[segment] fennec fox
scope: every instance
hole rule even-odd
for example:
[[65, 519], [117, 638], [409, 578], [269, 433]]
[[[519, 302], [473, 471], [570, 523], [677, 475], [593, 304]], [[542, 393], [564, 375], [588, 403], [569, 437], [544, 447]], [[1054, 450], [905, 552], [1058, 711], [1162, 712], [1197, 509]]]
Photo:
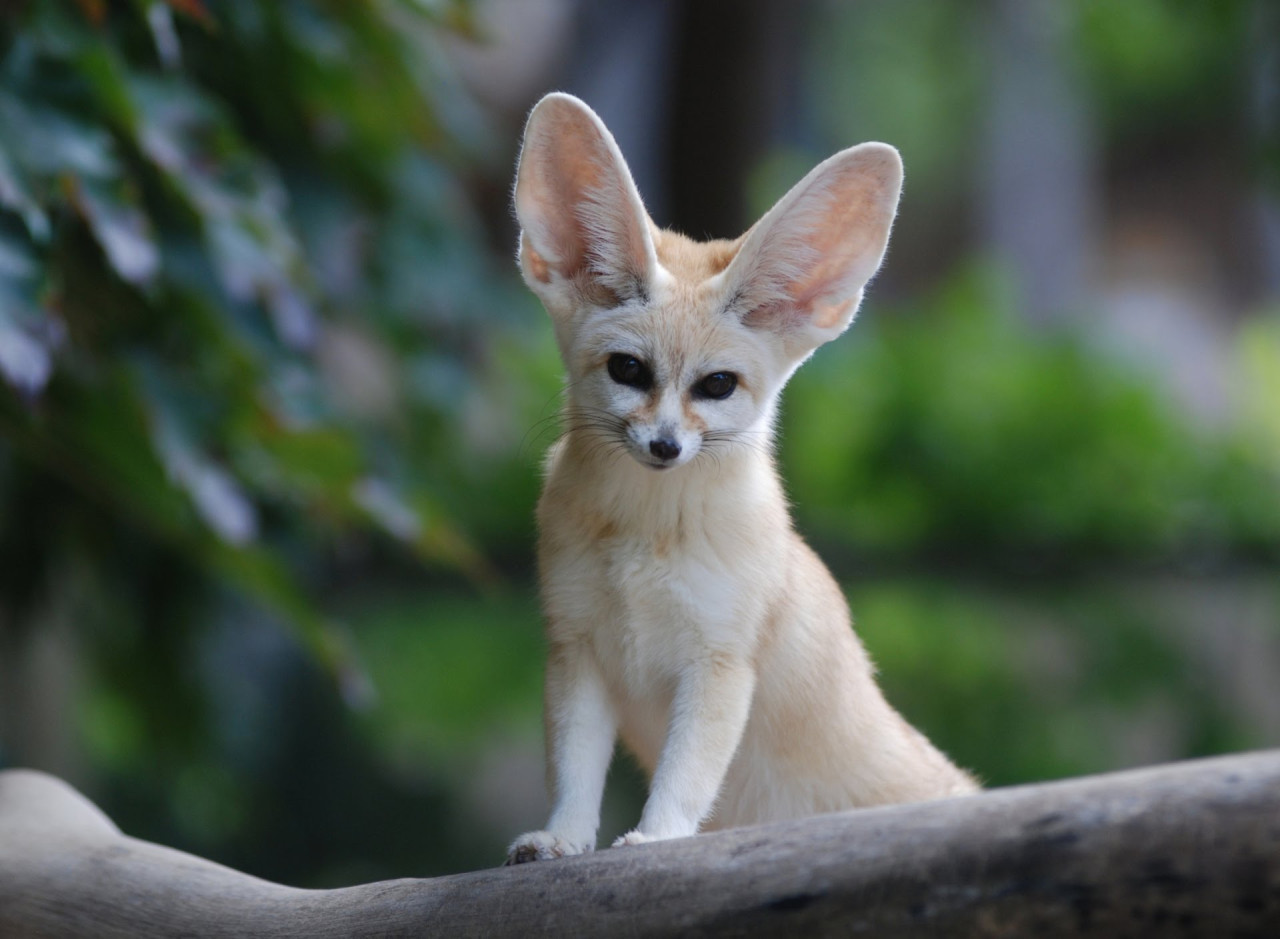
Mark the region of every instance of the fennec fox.
[[844, 150], [819, 165], [738, 240], [700, 243], [653, 225], [610, 131], [581, 100], [551, 93], [534, 108], [525, 130], [515, 189], [522, 275], [549, 312], [568, 377], [564, 434], [551, 453], [538, 511], [540, 572], [548, 643], [544, 707], [553, 809], [546, 830], [522, 834], [510, 847], [508, 864], [593, 851], [606, 772], [619, 734], [652, 779], [639, 825], [614, 845], [690, 836], [700, 830], [791, 818], [873, 804], [931, 799], [972, 792], [977, 786], [886, 703], [851, 625], [845, 598], [824, 565], [794, 531], [770, 449], [779, 395], [790, 374], [819, 346], [846, 330], [884, 253], [900, 190], [901, 162], [893, 147], [872, 142]]

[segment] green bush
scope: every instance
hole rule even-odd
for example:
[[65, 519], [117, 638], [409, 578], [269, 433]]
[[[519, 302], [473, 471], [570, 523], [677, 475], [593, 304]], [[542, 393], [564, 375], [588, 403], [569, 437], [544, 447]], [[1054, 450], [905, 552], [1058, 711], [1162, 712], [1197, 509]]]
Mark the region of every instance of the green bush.
[[[1203, 651], [1170, 623], [1169, 611], [1160, 605], [1169, 582], [1094, 578], [1012, 587], [920, 577], [893, 577], [853, 584], [848, 589], [857, 629], [880, 670], [880, 681], [889, 700], [954, 758], [994, 786], [1102, 772], [1138, 762], [1181, 759], [1268, 745], [1266, 731], [1219, 673], [1205, 667]], [[1280, 595], [1269, 591], [1269, 610], [1280, 609]], [[1214, 589], [1211, 584], [1190, 582], [1194, 589]]]
[[[1092, 556], [1145, 558], [1220, 550], [1276, 552], [1280, 542], [1280, 463], [1249, 443], [1255, 434], [1213, 433], [1193, 428], [1146, 379], [1070, 335], [1040, 333], [1019, 319], [1001, 294], [998, 277], [973, 267], [911, 312], [872, 308], [845, 339], [824, 350], [800, 372], [788, 393], [782, 447], [788, 483], [803, 525], [823, 540], [861, 550], [916, 555], [941, 552], [973, 557], [1041, 555], [1068, 562]], [[1263, 393], [1268, 370], [1257, 367], [1258, 394]], [[1260, 337], [1251, 343], [1256, 359], [1267, 346]]]

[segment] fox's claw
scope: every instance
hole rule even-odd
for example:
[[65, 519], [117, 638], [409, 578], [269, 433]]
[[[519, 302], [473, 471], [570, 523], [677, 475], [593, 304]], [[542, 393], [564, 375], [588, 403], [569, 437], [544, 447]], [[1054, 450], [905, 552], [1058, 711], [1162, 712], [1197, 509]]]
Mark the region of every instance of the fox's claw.
[[590, 852], [592, 847], [571, 842], [549, 831], [535, 831], [521, 835], [509, 847], [505, 866], [541, 860], [548, 860]]
[[616, 839], [613, 843], [613, 847], [618, 847], [643, 844], [656, 840], [645, 835], [638, 830], [633, 830]]

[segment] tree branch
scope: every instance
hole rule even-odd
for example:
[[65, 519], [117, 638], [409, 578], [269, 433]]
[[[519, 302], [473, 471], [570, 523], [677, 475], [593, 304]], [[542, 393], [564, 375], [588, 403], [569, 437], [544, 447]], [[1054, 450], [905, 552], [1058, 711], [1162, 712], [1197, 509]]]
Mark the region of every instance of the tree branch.
[[272, 884], [186, 854], [125, 836], [90, 802], [56, 778], [24, 769], [0, 772], [0, 935], [7, 937], [157, 937], [174, 935], [296, 937], [609, 935], [865, 935], [877, 937], [1115, 935], [1154, 936], [1280, 935], [1280, 754], [1278, 750], [994, 791], [962, 799], [850, 812], [570, 858], [425, 880], [399, 880], [334, 890], [303, 890]]

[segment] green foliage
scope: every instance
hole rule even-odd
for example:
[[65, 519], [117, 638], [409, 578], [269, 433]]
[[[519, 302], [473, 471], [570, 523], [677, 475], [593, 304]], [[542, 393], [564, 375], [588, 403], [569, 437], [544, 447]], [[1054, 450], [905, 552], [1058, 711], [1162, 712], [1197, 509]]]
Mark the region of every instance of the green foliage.
[[1003, 785], [1107, 771], [1134, 759], [1135, 750], [1154, 759], [1187, 758], [1267, 743], [1232, 700], [1231, 690], [1208, 675], [1196, 646], [1183, 641], [1138, 584], [1092, 579], [1009, 590], [935, 579], [915, 578], [856, 584], [848, 589], [857, 629], [880, 669], [880, 679], [888, 698], [960, 763], [975, 768], [987, 785]]
[[1075, 6], [1076, 40], [1082, 67], [1092, 86], [1093, 100], [1109, 131], [1120, 141], [1134, 141], [1154, 131], [1166, 140], [1172, 132], [1202, 130], [1239, 117], [1225, 102], [1242, 102], [1246, 97], [1240, 93], [1247, 76], [1240, 50], [1246, 48], [1252, 20], [1260, 20], [1246, 3], [1193, 4], [1164, 0], [1140, 0], [1119, 4], [1098, 0], [1088, 0]]
[[[299, 842], [298, 826], [315, 817], [338, 855], [397, 812], [429, 830], [449, 808], [440, 791], [390, 781], [337, 708], [334, 684], [350, 704], [377, 701], [347, 628], [336, 627], [334, 588], [371, 567], [421, 573], [423, 565], [482, 584], [493, 579], [489, 550], [528, 530], [536, 448], [519, 446], [558, 383], [532, 301], [518, 286], [509, 259], [493, 254], [463, 184], [492, 150], [483, 125], [441, 65], [445, 33], [469, 29], [465, 7], [449, 2], [136, 3], [111, 5], [33, 0], [0, 26], [0, 631], [20, 637], [45, 627], [50, 605], [76, 626], [85, 661], [77, 732], [102, 800], [133, 832], [286, 878], [298, 875], [300, 857], [331, 865], [330, 854]], [[375, 790], [381, 797], [335, 824], [332, 801], [359, 802]], [[419, 843], [406, 832], [397, 851], [410, 871]], [[291, 791], [302, 774], [326, 782], [304, 796]], [[278, 633], [283, 623], [309, 652], [309, 664]], [[255, 855], [237, 857], [235, 845], [248, 836]], [[384, 694], [402, 704], [393, 679]]]
[[1242, 328], [1239, 344], [1238, 393], [1241, 403], [1243, 438], [1260, 460], [1280, 466], [1280, 394], [1280, 309], [1272, 309]]
[[[935, 203], [968, 175], [975, 122], [980, 119], [979, 104], [984, 62], [979, 52], [983, 18], [964, 0], [883, 0], [871, 3], [830, 3], [823, 17], [814, 17], [813, 52], [810, 79], [820, 92], [812, 97], [814, 116], [830, 147], [844, 147], [861, 140], [891, 140], [902, 154], [910, 179], [905, 196], [923, 206]], [[756, 211], [763, 212], [784, 190], [778, 190], [755, 202]], [[827, 153], [809, 153], [800, 167], [804, 172]]]
[[[313, 597], [332, 553], [370, 542], [402, 545], [419, 558], [484, 578], [486, 563], [464, 534], [455, 485], [476, 448], [463, 429], [479, 407], [521, 415], [505, 399], [528, 396], [521, 377], [492, 368], [522, 337], [498, 323], [500, 311], [529, 312], [529, 302], [495, 271], [480, 226], [459, 191], [463, 164], [480, 128], [434, 62], [442, 28], [466, 26], [465, 9], [451, 4], [264, 4], [138, 3], [132, 9], [35, 1], [0, 34], [0, 373], [0, 417], [10, 503], [32, 477], [57, 490], [28, 523], [75, 514], [177, 555], [191, 588], [230, 581], [295, 624], [321, 660], [338, 666], [341, 648]], [[79, 545], [112, 580], [134, 578], [109, 543]], [[7, 553], [27, 552], [22, 532], [11, 532]], [[516, 459], [510, 444], [497, 462]]]
[[[788, 392], [782, 448], [788, 483], [803, 524], [825, 541], [878, 552], [1057, 557], [1161, 557], [1191, 550], [1275, 551], [1280, 543], [1280, 463], [1263, 458], [1244, 436], [1221, 438], [1191, 428], [1143, 378], [1072, 337], [1040, 335], [1016, 318], [994, 277], [976, 268], [959, 277], [911, 314], [881, 309], [867, 312], [846, 341], [824, 350], [798, 374]], [[1256, 393], [1266, 397], [1266, 368], [1261, 368]]]
[[536, 737], [540, 726], [537, 712], [529, 706], [540, 699], [540, 663], [544, 653], [536, 599], [526, 593], [483, 598], [440, 593], [428, 604], [418, 603], [411, 595], [398, 595], [355, 604], [360, 619], [357, 640], [363, 661], [377, 678], [380, 706], [369, 717], [369, 728], [375, 742], [396, 764], [445, 766], [463, 756], [473, 756], [475, 746], [500, 731], [517, 731], [527, 738]]

